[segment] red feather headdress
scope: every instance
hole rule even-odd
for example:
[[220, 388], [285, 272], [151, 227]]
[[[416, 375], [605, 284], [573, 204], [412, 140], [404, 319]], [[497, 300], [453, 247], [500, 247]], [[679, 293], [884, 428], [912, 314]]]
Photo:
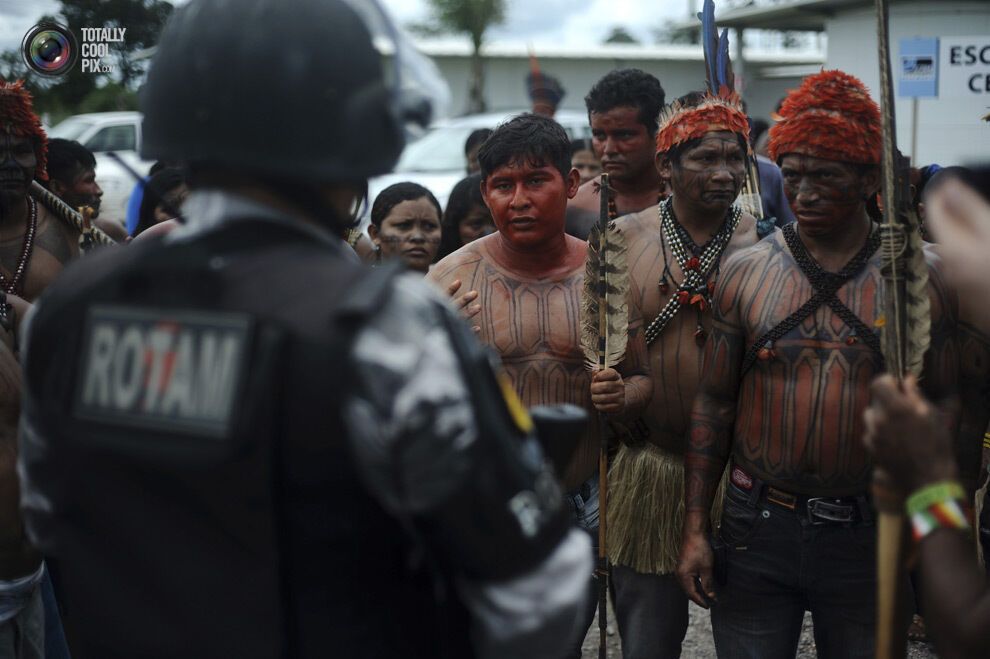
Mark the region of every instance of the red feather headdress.
[[47, 180], [47, 137], [41, 125], [40, 119], [33, 111], [32, 98], [29, 92], [24, 88], [22, 79], [11, 83], [0, 80], [0, 124], [6, 133], [21, 137], [28, 137], [33, 140], [37, 163], [34, 177], [39, 180]]
[[657, 153], [666, 153], [672, 147], [702, 136], [710, 132], [725, 131], [741, 134], [748, 139], [749, 125], [747, 117], [743, 110], [737, 93], [723, 90], [719, 95], [705, 94], [700, 103], [693, 105], [675, 101], [662, 110], [658, 119], [659, 126], [656, 139]]
[[772, 159], [778, 161], [786, 154], [793, 153], [837, 161], [864, 164], [879, 164], [881, 157], [881, 121], [880, 110], [863, 83], [858, 78], [837, 70], [828, 70], [805, 78], [800, 87], [789, 92], [778, 113], [780, 121], [769, 129], [769, 152]]

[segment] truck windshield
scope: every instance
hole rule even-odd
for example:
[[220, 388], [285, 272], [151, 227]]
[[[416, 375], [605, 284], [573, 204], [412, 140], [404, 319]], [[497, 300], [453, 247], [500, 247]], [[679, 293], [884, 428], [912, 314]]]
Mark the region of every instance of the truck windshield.
[[69, 140], [78, 140], [80, 136], [88, 130], [94, 124], [90, 121], [79, 117], [69, 117], [50, 130], [48, 134], [49, 138], [59, 138]]

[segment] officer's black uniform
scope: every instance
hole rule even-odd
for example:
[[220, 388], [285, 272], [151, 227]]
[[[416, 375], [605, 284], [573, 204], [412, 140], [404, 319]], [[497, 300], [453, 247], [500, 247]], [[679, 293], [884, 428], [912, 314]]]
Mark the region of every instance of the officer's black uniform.
[[[423, 283], [396, 277], [390, 267], [369, 271], [357, 262], [332, 230], [221, 189], [200, 189], [184, 208], [190, 224], [171, 236], [92, 256], [71, 266], [46, 293], [28, 322], [21, 466], [25, 519], [31, 539], [59, 565], [76, 657], [467, 657], [486, 652], [530, 657], [525, 648], [548, 647], [526, 620], [514, 621], [525, 644], [512, 649], [512, 597], [500, 601], [496, 591], [539, 592], [544, 611], [521, 612], [555, 626], [561, 648], [586, 580], [586, 547], [568, 526], [558, 487], [545, 467], [525, 417], [505, 404], [485, 354], [453, 314]], [[346, 4], [322, 0], [294, 3], [289, 11], [277, 0], [244, 3], [269, 29], [325, 25], [361, 37], [364, 26]], [[164, 72], [190, 37], [213, 29], [226, 4], [221, 0], [192, 0], [166, 28], [149, 79], [146, 100], [162, 90]], [[165, 138], [176, 118], [146, 109], [146, 138], [151, 145]], [[473, 643], [469, 633], [500, 627], [508, 645]], [[574, 594], [547, 598], [550, 587], [571, 587]], [[366, 32], [350, 52], [371, 50]], [[207, 159], [208, 145], [197, 143], [191, 155]], [[539, 584], [552, 563], [554, 583]], [[227, 88], [212, 90], [223, 102]]]

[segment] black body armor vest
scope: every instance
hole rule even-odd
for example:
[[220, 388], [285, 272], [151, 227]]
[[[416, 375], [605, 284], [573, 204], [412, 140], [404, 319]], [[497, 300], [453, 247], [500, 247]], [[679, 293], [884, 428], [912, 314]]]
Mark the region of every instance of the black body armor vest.
[[470, 657], [466, 615], [456, 601], [438, 602], [438, 570], [412, 566], [418, 543], [370, 496], [356, 473], [341, 409], [348, 389], [349, 348], [357, 332], [387, 299], [389, 268], [371, 270], [346, 260], [294, 228], [269, 222], [237, 222], [185, 242], [139, 244], [90, 258], [66, 272], [69, 282], [51, 289], [32, 322], [25, 372], [29, 440], [22, 456], [29, 490], [51, 503], [47, 516], [28, 501], [25, 508], [34, 537], [59, 567], [74, 657]]

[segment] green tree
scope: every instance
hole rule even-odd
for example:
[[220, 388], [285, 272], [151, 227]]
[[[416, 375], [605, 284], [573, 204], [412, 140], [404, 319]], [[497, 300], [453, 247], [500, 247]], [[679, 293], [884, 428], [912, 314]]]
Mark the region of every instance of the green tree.
[[619, 26], [615, 26], [603, 41], [603, 43], [610, 44], [618, 43], [621, 44], [638, 44], [639, 40], [634, 37], [625, 27]]
[[65, 75], [55, 78], [44, 77], [29, 70], [23, 61], [20, 48], [0, 53], [0, 76], [7, 80], [22, 79], [35, 98], [35, 109], [53, 124], [68, 115], [86, 112], [133, 109], [137, 108], [136, 83], [143, 74], [146, 63], [135, 58], [135, 54], [156, 44], [161, 30], [172, 10], [172, 4], [163, 0], [61, 0], [59, 16], [41, 16], [37, 22], [47, 21], [60, 23], [72, 30], [78, 38], [82, 38], [81, 28], [126, 28], [123, 44], [111, 44], [110, 58], [105, 63], [113, 65], [113, 74], [100, 74], [82, 71], [79, 63]]
[[473, 48], [471, 63], [471, 82], [468, 111], [474, 113], [483, 112], [486, 106], [484, 95], [484, 69], [481, 51], [486, 31], [491, 27], [503, 23], [505, 14], [505, 0], [428, 0], [438, 29], [447, 32], [469, 35]]

